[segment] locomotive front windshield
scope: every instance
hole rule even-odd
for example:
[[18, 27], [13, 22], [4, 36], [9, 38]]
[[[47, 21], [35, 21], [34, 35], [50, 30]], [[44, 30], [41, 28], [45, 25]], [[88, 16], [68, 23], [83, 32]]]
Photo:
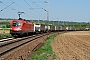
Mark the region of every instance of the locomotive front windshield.
[[19, 27], [21, 26], [21, 22], [15, 22], [14, 21], [13, 26], [18, 27]]

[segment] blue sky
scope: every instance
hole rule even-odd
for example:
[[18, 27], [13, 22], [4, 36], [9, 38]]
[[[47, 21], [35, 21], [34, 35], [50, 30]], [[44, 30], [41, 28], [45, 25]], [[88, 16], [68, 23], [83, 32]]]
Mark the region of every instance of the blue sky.
[[[90, 0], [48, 0], [49, 1], [49, 6], [48, 7], [49, 8], [49, 20], [54, 20], [55, 21], [55, 20], [59, 20], [59, 21], [90, 22]], [[45, 3], [46, 0], [0, 0], [2, 3], [0, 3], [0, 10], [4, 9], [3, 11], [0, 12], [0, 18], [18, 18], [18, 13], [16, 12], [21, 11], [21, 12], [25, 12], [26, 13], [21, 15], [22, 18], [24, 18], [24, 19], [32, 19], [33, 20], [33, 19], [44, 19], [45, 20], [47, 19], [47, 12], [43, 10], [46, 9], [47, 10], [47, 3]], [[7, 8], [6, 7], [10, 5], [10, 7]], [[10, 4], [12, 4], [11, 6]], [[5, 7], [6, 9], [4, 9]], [[43, 9], [41, 9], [42, 7]], [[14, 3], [13, 3], [14, 2]], [[13, 4], [12, 3], [13, 3]]]

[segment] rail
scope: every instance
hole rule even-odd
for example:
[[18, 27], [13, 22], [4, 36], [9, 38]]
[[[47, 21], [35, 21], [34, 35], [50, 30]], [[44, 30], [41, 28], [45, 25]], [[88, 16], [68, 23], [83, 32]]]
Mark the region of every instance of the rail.
[[[1, 56], [10, 51], [15, 49], [16, 48], [17, 48], [25, 44], [34, 40], [43, 36], [47, 35], [47, 33], [43, 33], [45, 34], [40, 34], [31, 36], [25, 37], [21, 39], [12, 39], [12, 41], [7, 43], [0, 44], [0, 56]], [[6, 41], [5, 39], [4, 41]]]

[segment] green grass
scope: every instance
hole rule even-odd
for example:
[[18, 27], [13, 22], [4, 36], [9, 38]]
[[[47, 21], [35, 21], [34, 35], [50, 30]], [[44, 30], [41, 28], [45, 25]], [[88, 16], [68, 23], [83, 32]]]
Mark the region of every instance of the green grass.
[[52, 48], [50, 44], [51, 42], [57, 35], [56, 34], [52, 36], [47, 40], [46, 39], [45, 45], [41, 48], [39, 48], [36, 52], [35, 50], [36, 53], [28, 60], [48, 60], [48, 57], [47, 56], [51, 57], [51, 60], [54, 60], [56, 56], [54, 52], [53, 53]]
[[11, 36], [11, 34], [0, 34], [0, 38], [12, 37]]
[[0, 30], [10, 30], [10, 28], [0, 28]]

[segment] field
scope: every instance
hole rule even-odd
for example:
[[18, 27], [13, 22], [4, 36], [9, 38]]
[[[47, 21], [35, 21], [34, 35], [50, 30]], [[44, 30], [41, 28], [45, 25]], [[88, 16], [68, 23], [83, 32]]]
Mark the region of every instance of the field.
[[7, 34], [8, 33], [9, 35], [10, 31], [10, 28], [0, 28], [0, 34]]
[[90, 31], [79, 31], [75, 32], [71, 32], [58, 35], [52, 42], [51, 45], [53, 50], [56, 54], [57, 58], [56, 56], [56, 60], [90, 60]]
[[5, 29], [7, 30], [3, 29], [5, 30], [0, 29], [0, 40], [1, 38], [12, 37], [10, 33], [10, 29]]
[[0, 34], [10, 33], [10, 30], [0, 30]]
[[0, 20], [0, 22], [11, 22], [13, 20], [8, 20], [4, 19], [6, 20]]

